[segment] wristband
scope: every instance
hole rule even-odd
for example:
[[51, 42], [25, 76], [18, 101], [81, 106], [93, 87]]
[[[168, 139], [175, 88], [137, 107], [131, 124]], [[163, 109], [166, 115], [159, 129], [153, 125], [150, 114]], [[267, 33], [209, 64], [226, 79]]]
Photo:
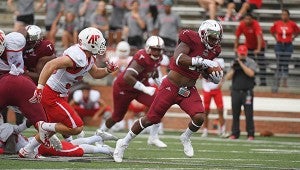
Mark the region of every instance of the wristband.
[[43, 89], [44, 87], [44, 85], [40, 84], [38, 84], [37, 87], [37, 89]]
[[201, 57], [192, 57], [192, 66], [197, 66], [201, 64], [202, 64], [203, 60], [203, 58]]
[[137, 81], [133, 87], [134, 88], [138, 90], [142, 91], [146, 88], [144, 84], [143, 84], [139, 81]]

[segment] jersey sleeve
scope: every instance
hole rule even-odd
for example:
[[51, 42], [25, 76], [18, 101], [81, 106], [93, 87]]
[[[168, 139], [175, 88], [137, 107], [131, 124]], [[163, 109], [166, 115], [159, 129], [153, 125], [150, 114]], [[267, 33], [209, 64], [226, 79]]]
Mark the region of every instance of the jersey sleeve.
[[235, 34], [238, 38], [242, 33], [242, 26], [243, 28], [242, 23], [240, 23], [237, 28]]
[[298, 25], [294, 22], [293, 22], [292, 26], [293, 24], [294, 34], [299, 34], [300, 33], [300, 29]]
[[87, 62], [86, 57], [83, 51], [76, 46], [72, 46], [70, 47], [64, 51], [63, 55], [66, 56], [70, 57], [76, 65], [78, 67], [82, 67], [86, 66]]
[[140, 66], [145, 67], [147, 66], [145, 58], [148, 56], [145, 56], [142, 52], [142, 50], [138, 51], [133, 57], [133, 61], [134, 59]]
[[43, 56], [51, 56], [53, 55], [55, 51], [55, 47], [54, 47], [53, 43], [49, 42], [51, 41], [46, 40], [45, 39], [42, 43]]
[[161, 60], [160, 65], [164, 66], [168, 66], [170, 64], [170, 60], [169, 60], [168, 56], [167, 56], [163, 54], [162, 61]]
[[191, 41], [192, 30], [182, 30], [179, 34], [179, 41], [182, 42], [183, 42], [190, 46], [193, 46], [193, 41]]
[[273, 22], [275, 23], [270, 27], [270, 33], [273, 34], [274, 34], [276, 30], [276, 26], [277, 22]]
[[255, 22], [255, 33], [258, 37], [258, 35], [262, 35], [262, 30], [258, 22]]

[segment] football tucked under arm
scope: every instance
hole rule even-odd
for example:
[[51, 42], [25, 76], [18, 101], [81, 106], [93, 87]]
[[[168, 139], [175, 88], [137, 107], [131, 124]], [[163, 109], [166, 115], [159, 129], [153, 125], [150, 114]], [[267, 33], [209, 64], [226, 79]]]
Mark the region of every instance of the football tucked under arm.
[[216, 84], [217, 84], [222, 80], [223, 76], [223, 71], [221, 67], [220, 66], [216, 66], [214, 67], [209, 67], [201, 71], [201, 74], [203, 78], [207, 80]]

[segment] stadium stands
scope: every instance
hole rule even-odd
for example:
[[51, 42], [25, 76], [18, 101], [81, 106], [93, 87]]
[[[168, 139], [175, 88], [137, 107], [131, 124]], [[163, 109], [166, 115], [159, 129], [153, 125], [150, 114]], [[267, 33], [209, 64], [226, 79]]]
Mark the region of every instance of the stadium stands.
[[[288, 8], [291, 14], [291, 18], [298, 23], [300, 23], [300, 0], [291, 0], [287, 1], [277, 0], [263, 0], [263, 5], [261, 9], [257, 9], [253, 11], [255, 17], [259, 20], [264, 32], [264, 38], [267, 42], [266, 56], [268, 60], [268, 70], [267, 75], [271, 80], [273, 77], [274, 71], [276, 67], [276, 60], [274, 52], [274, 47], [275, 43], [274, 39], [269, 32], [269, 28], [273, 23], [273, 21], [279, 18], [280, 10], [281, 7]], [[196, 30], [201, 22], [206, 18], [206, 14], [203, 8], [199, 7], [198, 3], [194, 0], [175, 0], [175, 4], [172, 9], [172, 10], [176, 12], [181, 16], [183, 28], [187, 28]], [[233, 42], [235, 38], [234, 34], [235, 28], [238, 24], [238, 22], [222, 22], [224, 30], [224, 37], [222, 43], [222, 47], [223, 47], [221, 55], [225, 59], [227, 70], [231, 62], [235, 55], [233, 51]], [[294, 42], [295, 47], [294, 54], [290, 63], [291, 73], [290, 75], [291, 87], [295, 87], [300, 89], [300, 46], [300, 36]], [[6, 0], [0, 0], [0, 8], [1, 22], [0, 20], [1, 29], [7, 32], [12, 31], [13, 27], [13, 17], [12, 12], [8, 11], [6, 3]], [[45, 16], [45, 12], [37, 12], [35, 17], [37, 25], [41, 26], [43, 28]], [[58, 43], [57, 44], [57, 49], [61, 51], [61, 40], [62, 30], [59, 30], [57, 36]], [[219, 16], [223, 16], [226, 10], [224, 6], [223, 8], [219, 9], [218, 14]], [[112, 8], [110, 5], [107, 5], [107, 10], [109, 14]], [[63, 19], [60, 20], [63, 22]], [[243, 36], [242, 39], [243, 42]]]

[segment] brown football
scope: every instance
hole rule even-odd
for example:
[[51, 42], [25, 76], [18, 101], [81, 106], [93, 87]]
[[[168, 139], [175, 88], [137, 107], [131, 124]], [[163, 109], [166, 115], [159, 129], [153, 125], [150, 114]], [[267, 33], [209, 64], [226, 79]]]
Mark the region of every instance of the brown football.
[[201, 72], [203, 73], [201, 73], [203, 78], [208, 79], [209, 74], [210, 74], [214, 71], [222, 71], [222, 68], [219, 66], [215, 67], [209, 67], [206, 69]]

